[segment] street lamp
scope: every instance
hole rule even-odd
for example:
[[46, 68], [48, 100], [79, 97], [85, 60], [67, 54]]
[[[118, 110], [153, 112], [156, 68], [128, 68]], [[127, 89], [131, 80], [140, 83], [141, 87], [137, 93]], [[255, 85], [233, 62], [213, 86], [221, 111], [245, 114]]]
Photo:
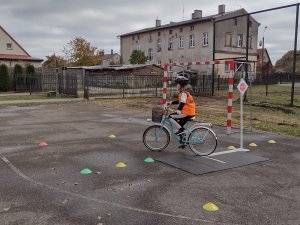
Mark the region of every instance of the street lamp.
[[[263, 68], [264, 56], [264, 34], [267, 28], [267, 26], [265, 26], [264, 29], [263, 34], [262, 43], [259, 44], [262, 45], [262, 49], [261, 60], [261, 72], [262, 76], [264, 75], [263, 72], [264, 72]], [[266, 97], [268, 93], [268, 72], [267, 74], [266, 89]]]
[[265, 26], [263, 33], [262, 43], [259, 44], [262, 46], [262, 55], [261, 58], [262, 56], [261, 63], [261, 72], [263, 75], [263, 63], [264, 49], [264, 34], [267, 28], [267, 26]]

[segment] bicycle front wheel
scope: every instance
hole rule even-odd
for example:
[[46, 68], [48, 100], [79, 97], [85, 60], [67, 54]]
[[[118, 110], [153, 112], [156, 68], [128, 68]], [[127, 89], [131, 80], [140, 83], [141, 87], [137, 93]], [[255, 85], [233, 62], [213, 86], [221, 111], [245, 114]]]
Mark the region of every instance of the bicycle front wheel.
[[143, 142], [146, 147], [152, 151], [161, 151], [167, 147], [170, 141], [170, 135], [166, 128], [162, 127], [158, 125], [154, 125], [149, 127], [144, 131], [143, 136]]
[[188, 141], [189, 147], [194, 154], [202, 156], [208, 155], [214, 152], [217, 146], [217, 138], [215, 134], [208, 128], [204, 127], [198, 127], [191, 131], [190, 136], [189, 134]]

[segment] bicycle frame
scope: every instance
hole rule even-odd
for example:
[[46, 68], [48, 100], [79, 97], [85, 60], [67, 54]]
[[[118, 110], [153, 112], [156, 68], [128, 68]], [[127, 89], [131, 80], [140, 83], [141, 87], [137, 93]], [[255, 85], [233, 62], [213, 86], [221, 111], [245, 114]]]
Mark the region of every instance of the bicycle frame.
[[[197, 127], [207, 127], [207, 126], [211, 127], [211, 124], [209, 123], [197, 123], [191, 126], [189, 126], [190, 124], [190, 122], [188, 121], [185, 126], [186, 134], [184, 135], [179, 136], [174, 134], [173, 126], [170, 120], [167, 109], [165, 109], [165, 112], [162, 119], [161, 123], [153, 123], [160, 126], [161, 127], [160, 131], [164, 128], [168, 131], [169, 135], [178, 142], [184, 144], [196, 144], [203, 143], [203, 138], [204, 140], [205, 136], [201, 139], [200, 140], [198, 136], [197, 138], [196, 136], [197, 140], [192, 142], [187, 140], [187, 138], [191, 132], [191, 131]], [[156, 135], [159, 137], [160, 136], [160, 132]], [[212, 129], [207, 128], [210, 130]]]

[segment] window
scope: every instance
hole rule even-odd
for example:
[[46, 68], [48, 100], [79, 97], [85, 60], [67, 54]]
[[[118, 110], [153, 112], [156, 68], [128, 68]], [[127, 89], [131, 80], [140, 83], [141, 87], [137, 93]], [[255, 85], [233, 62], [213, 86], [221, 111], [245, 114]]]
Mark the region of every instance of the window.
[[149, 42], [152, 42], [152, 34], [150, 32], [149, 37]]
[[7, 49], [12, 49], [12, 43], [7, 43]]
[[183, 32], [183, 28], [180, 28], [180, 32], [182, 33]]
[[149, 48], [148, 53], [148, 59], [149, 61], [153, 60], [153, 49], [151, 48]]
[[172, 72], [173, 70], [173, 64], [172, 66], [173, 60], [171, 59], [169, 59], [170, 66], [169, 64], [168, 68], [168, 72]]
[[160, 32], [158, 32], [158, 36], [160, 36]]
[[236, 27], [237, 23], [237, 18], [235, 18], [234, 20], [234, 24]]
[[194, 36], [195, 35], [191, 34], [189, 40], [189, 47], [194, 47], [195, 45]]
[[168, 50], [173, 50], [173, 38], [169, 38], [168, 45]]
[[141, 45], [139, 44], [137, 44], [137, 50], [140, 51], [141, 51]]
[[249, 20], [249, 27], [252, 27], [252, 22], [253, 21]]
[[252, 36], [249, 36], [248, 43], [248, 48], [252, 48]]
[[161, 41], [160, 37], [157, 41], [157, 52], [160, 52], [161, 50]]
[[139, 41], [140, 37], [138, 34], [138, 39]]
[[231, 72], [230, 71], [230, 64], [225, 64], [225, 73]]
[[208, 32], [204, 32], [206, 33], [203, 33], [203, 46], [208, 46]]
[[225, 46], [231, 46], [232, 44], [232, 33], [226, 33], [225, 40]]
[[179, 47], [180, 49], [184, 48], [184, 40], [183, 36], [180, 36], [179, 39]]
[[190, 29], [192, 32], [194, 30], [194, 26], [191, 26]]
[[169, 34], [172, 34], [172, 30], [169, 30]]
[[243, 45], [243, 35], [242, 34], [238, 34], [237, 39], [237, 47], [242, 47]]
[[134, 34], [132, 37], [132, 40], [135, 40]]
[[161, 66], [162, 62], [161, 64], [161, 60], [158, 60], [157, 63], [158, 66]]

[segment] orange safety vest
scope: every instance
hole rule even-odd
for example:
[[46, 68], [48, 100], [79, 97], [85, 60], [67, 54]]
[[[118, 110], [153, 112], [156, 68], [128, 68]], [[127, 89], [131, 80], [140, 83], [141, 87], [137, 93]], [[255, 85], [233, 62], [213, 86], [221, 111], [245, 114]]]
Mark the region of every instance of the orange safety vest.
[[[185, 91], [185, 92], [187, 95], [187, 99], [185, 104], [182, 110], [181, 109], [182, 114], [184, 114], [190, 116], [195, 116], [196, 112], [195, 107], [195, 103], [192, 96], [189, 92]], [[181, 100], [181, 96], [182, 92], [178, 94], [180, 95], [179, 96], [178, 101], [180, 105]]]

